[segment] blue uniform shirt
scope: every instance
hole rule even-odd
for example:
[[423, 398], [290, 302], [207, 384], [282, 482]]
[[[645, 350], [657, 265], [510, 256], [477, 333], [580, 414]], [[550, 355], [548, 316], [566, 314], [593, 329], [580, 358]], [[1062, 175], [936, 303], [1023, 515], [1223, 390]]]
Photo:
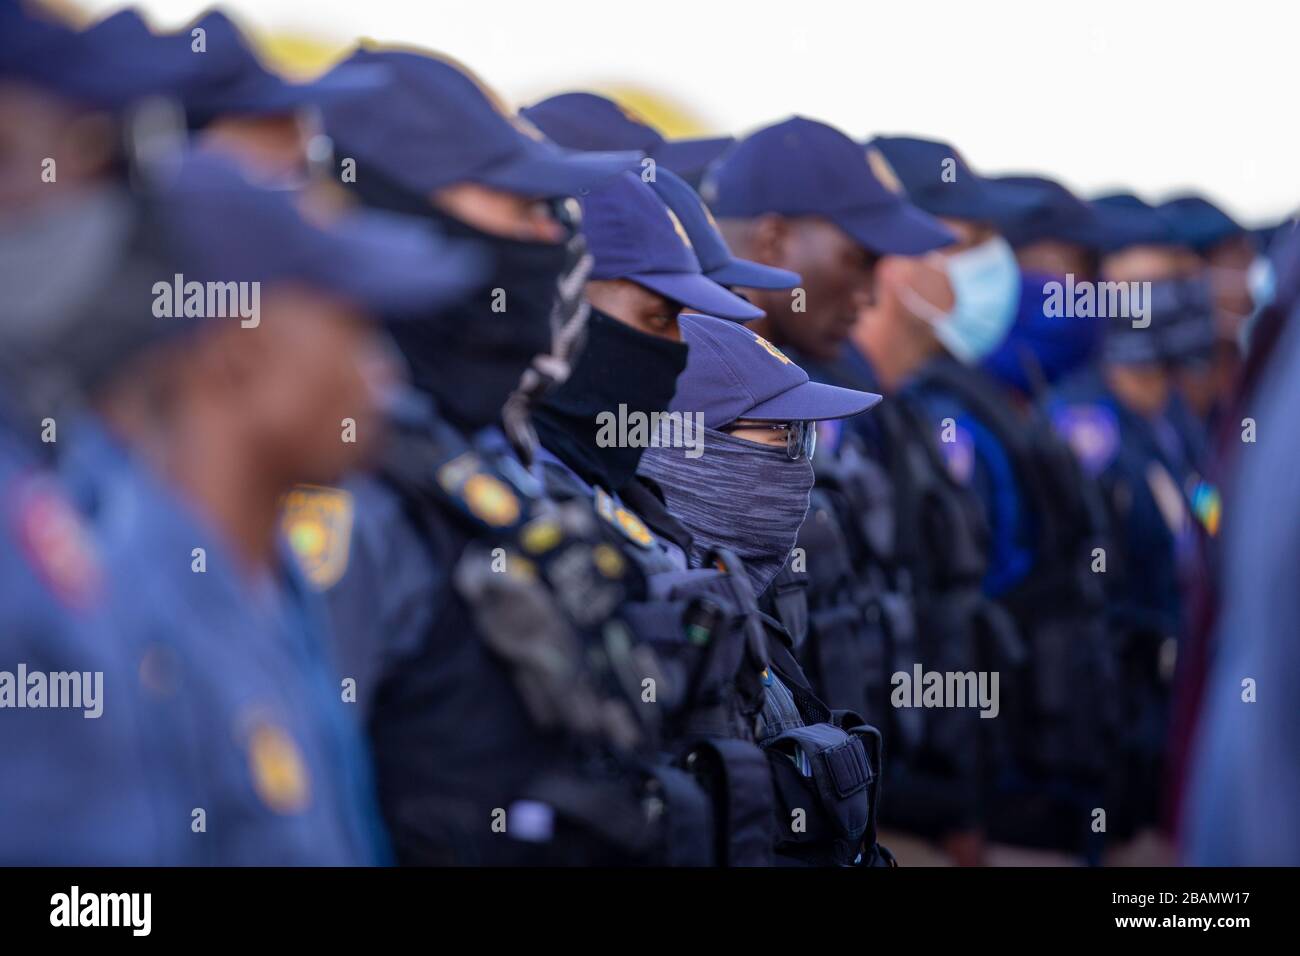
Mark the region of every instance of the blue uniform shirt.
[[[0, 431], [0, 683], [0, 865], [143, 865], [167, 863], [150, 788], [146, 786], [144, 755], [154, 742], [153, 729], [143, 720], [134, 663], [105, 617], [104, 566], [79, 515], [53, 475], [36, 467], [30, 455]], [[32, 675], [76, 674], [82, 682], [80, 706], [55, 708], [16, 707], [20, 694], [29, 705]]]
[[1117, 526], [1112, 530], [1131, 570], [1122, 576], [1123, 587], [1112, 593], [1111, 611], [1119, 620], [1133, 627], [1176, 638], [1182, 628], [1180, 565], [1195, 559], [1195, 533], [1183, 483], [1185, 468], [1168, 454], [1169, 442], [1159, 439], [1160, 422], [1143, 419], [1123, 406], [1094, 371], [1069, 379], [1052, 395], [1048, 407], [1054, 425], [1071, 446], [1087, 474], [1101, 481]]
[[70, 483], [92, 514], [96, 537], [112, 576], [107, 596], [113, 619], [137, 661], [149, 725], [160, 730], [149, 751], [147, 770], [172, 862], [236, 865], [353, 865], [377, 862], [383, 858], [365, 754], [357, 729], [344, 715], [340, 687], [324, 663], [322, 623], [285, 560], [280, 578], [257, 581], [241, 575], [216, 532], [92, 421], [78, 429], [64, 464]]

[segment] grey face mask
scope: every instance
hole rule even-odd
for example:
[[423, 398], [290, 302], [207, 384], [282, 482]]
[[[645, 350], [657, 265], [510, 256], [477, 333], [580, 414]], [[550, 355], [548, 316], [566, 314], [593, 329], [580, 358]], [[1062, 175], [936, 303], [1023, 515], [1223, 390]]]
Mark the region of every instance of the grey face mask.
[[689, 558], [693, 567], [701, 566], [710, 548], [727, 548], [744, 562], [756, 594], [761, 593], [785, 564], [807, 512], [815, 473], [808, 459], [790, 460], [784, 447], [765, 446], [705, 428], [703, 455], [689, 459], [685, 449], [652, 447], [645, 451], [637, 472], [657, 482], [663, 490], [669, 512], [688, 529], [693, 539]]

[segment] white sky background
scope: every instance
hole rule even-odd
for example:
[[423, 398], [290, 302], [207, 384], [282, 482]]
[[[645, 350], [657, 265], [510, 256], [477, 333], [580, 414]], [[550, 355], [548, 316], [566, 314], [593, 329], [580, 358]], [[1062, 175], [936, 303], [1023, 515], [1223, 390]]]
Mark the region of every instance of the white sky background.
[[[1296, 109], [1300, 4], [1292, 0], [904, 0], [652, 0], [226, 0], [223, 7], [248, 24], [339, 43], [361, 35], [434, 47], [465, 62], [517, 105], [563, 90], [606, 84], [637, 85], [668, 95], [718, 131], [739, 133], [796, 112], [833, 123], [858, 139], [874, 132], [913, 133], [949, 140], [982, 172], [1045, 172], [1088, 194], [1123, 185], [1152, 200], [1181, 188], [1199, 189], [1251, 224], [1281, 217], [1300, 204], [1300, 123]], [[179, 27], [211, 4], [200, 0], [145, 0], [136, 4], [161, 28]], [[99, 15], [125, 5], [120, 0], [78, 0], [78, 5]]]

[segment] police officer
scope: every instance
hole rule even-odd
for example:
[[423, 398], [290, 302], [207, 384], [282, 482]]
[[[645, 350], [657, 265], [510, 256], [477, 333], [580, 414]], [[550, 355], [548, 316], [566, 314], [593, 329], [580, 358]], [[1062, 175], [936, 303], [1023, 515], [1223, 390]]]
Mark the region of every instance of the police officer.
[[[155, 822], [155, 795], [143, 784], [144, 757], [156, 737], [140, 713], [133, 655], [112, 629], [105, 593], [109, 572], [88, 528], [51, 468], [50, 450], [58, 447], [51, 397], [63, 393], [33, 366], [48, 351], [40, 337], [91, 289], [104, 262], [112, 259], [117, 239], [115, 205], [91, 199], [116, 160], [114, 114], [147, 86], [147, 70], [129, 70], [131, 50], [100, 47], [61, 25], [32, 16], [17, 4], [0, 5], [0, 127], [7, 136], [0, 190], [0, 263], [6, 295], [0, 310], [0, 395], [0, 495], [5, 503], [0, 529], [0, 575], [6, 583], [0, 598], [0, 701], [0, 860], [8, 864], [146, 864], [166, 861]], [[58, 707], [46, 706], [54, 674], [80, 683], [75, 699]], [[46, 683], [43, 697], [31, 697], [32, 679]], [[58, 189], [41, 174], [52, 170]]]
[[[667, 508], [690, 533], [690, 566], [697, 569], [722, 568], [747, 579], [735, 593], [762, 594], [785, 564], [807, 512], [817, 420], [857, 415], [880, 401], [876, 395], [815, 383], [775, 346], [738, 325], [706, 317], [686, 316], [680, 322], [692, 352], [670, 410], [697, 418], [704, 429], [702, 455], [664, 441], [646, 451], [639, 470], [662, 490]], [[761, 686], [752, 732], [739, 723], [730, 733], [715, 725], [712, 733], [754, 741], [769, 760], [774, 796], [776, 862], [784, 864], [888, 865], [892, 858], [874, 843], [880, 760], [880, 733], [855, 713], [827, 708], [815, 695], [794, 656], [793, 641], [775, 619], [756, 616], [749, 597], [750, 640], [746, 642], [732, 692], [743, 715], [756, 670]]]
[[1167, 300], [1151, 304], [1175, 313], [1167, 323], [1166, 348], [1178, 400], [1170, 404], [1169, 415], [1185, 446], [1186, 453], [1197, 468], [1205, 470], [1208, 436], [1217, 426], [1223, 398], [1232, 387], [1239, 368], [1241, 332], [1255, 308], [1250, 286], [1250, 271], [1254, 263], [1254, 249], [1243, 227], [1203, 196], [1182, 195], [1159, 204], [1156, 211], [1170, 223], [1172, 242], [1197, 254], [1183, 281], [1152, 292]]
[[[422, 230], [389, 220], [350, 217], [322, 230], [301, 219], [288, 193], [254, 189], [228, 164], [194, 154], [141, 197], [141, 211], [121, 243], [128, 257], [96, 292], [114, 311], [84, 305], [59, 353], [88, 391], [95, 412], [75, 428], [61, 465], [95, 525], [97, 541], [117, 574], [110, 598], [114, 620], [137, 655], [147, 720], [171, 731], [163, 745], [150, 748], [148, 773], [157, 780], [180, 768], [175, 800], [158, 813], [179, 863], [372, 863], [384, 854], [361, 737], [344, 711], [344, 696], [327, 660], [322, 613], [280, 544], [279, 501], [296, 481], [333, 481], [372, 446], [379, 427], [373, 392], [386, 373], [374, 329], [363, 317], [384, 309], [435, 304], [465, 280], [419, 269], [429, 256], [444, 253]], [[251, 310], [211, 308], [216, 284], [249, 290]]]
[[[45, 460], [37, 437], [51, 422], [38, 393], [28, 393], [26, 380], [6, 371], [0, 377], [4, 411], [0, 415], [0, 494], [5, 504], [0, 530], [0, 572], [6, 585], [0, 595], [0, 822], [0, 860], [9, 865], [151, 864], [163, 861], [152, 816], [155, 807], [140, 775], [151, 729], [138, 718], [132, 657], [120, 641], [112, 639], [104, 592], [107, 571], [85, 523]], [[85, 288], [84, 272], [75, 262], [61, 268], [55, 283], [48, 267], [63, 250], [76, 245], [84, 251], [92, 217], [77, 203], [30, 217], [8, 218], [0, 228], [5, 288], [11, 291], [0, 313], [5, 355], [16, 355], [34, 323]], [[61, 673], [80, 683], [76, 697], [59, 708], [31, 707], [29, 674], [46, 683]]]
[[589, 265], [568, 212], [555, 200], [585, 191], [638, 162], [635, 154], [574, 154], [555, 147], [509, 114], [475, 79], [443, 60], [416, 52], [364, 49], [348, 62], [388, 66], [392, 81], [377, 96], [326, 110], [326, 129], [356, 169], [356, 192], [366, 203], [410, 214], [485, 248], [495, 266], [480, 290], [452, 308], [391, 326], [415, 386], [391, 415], [397, 428], [377, 475], [339, 489], [304, 492], [303, 508], [333, 500], [329, 549], [313, 557], [314, 579], [330, 600], [344, 674], [356, 681], [358, 709], [375, 747], [382, 807], [401, 862], [460, 863], [704, 862], [710, 848], [703, 795], [683, 772], [651, 764], [656, 708], [640, 698], [648, 664], [617, 615], [621, 604], [639, 591], [640, 574], [619, 552], [616, 533], [585, 503], [547, 501], [531, 473], [530, 408], [542, 386], [565, 375], [586, 314], [581, 289]]
[[[974, 863], [979, 851], [969, 836], [976, 817], [974, 727], [895, 726], [888, 700], [890, 674], [910, 670], [920, 641], [939, 640], [956, 649], [964, 645], [953, 622], [980, 619], [970, 603], [980, 597], [971, 587], [986, 567], [974, 510], [942, 470], [931, 429], [908, 403], [890, 398], [873, 414], [844, 423], [824, 422], [818, 480], [799, 546], [818, 557], [804, 573], [810, 591], [809, 636], [801, 654], [819, 692], [835, 706], [863, 710], [884, 728], [892, 749], [883, 813], [895, 823], [944, 841], [954, 856]], [[755, 133], [724, 158], [703, 187], [733, 249], [761, 263], [799, 271], [804, 282], [793, 293], [754, 292], [754, 300], [769, 313], [759, 328], [819, 380], [856, 388], [877, 388], [875, 372], [847, 338], [877, 278], [874, 263], [884, 253], [920, 253], [952, 242], [952, 234], [908, 202], [889, 164], [876, 149], [864, 150], [830, 127], [797, 117]], [[930, 549], [923, 523], [943, 500], [948, 542]], [[903, 854], [917, 859], [933, 855], [926, 847], [913, 845]]]
[[1004, 339], [981, 363], [982, 368], [1004, 385], [1017, 403], [1039, 400], [1050, 386], [1094, 361], [1104, 324], [1093, 317], [1077, 316], [1069, 322], [1050, 312], [1049, 300], [1054, 284], [1063, 289], [1067, 283], [1095, 281], [1099, 267], [1098, 243], [1100, 227], [1095, 209], [1058, 182], [1041, 176], [1007, 176], [995, 178], [1003, 187], [1020, 192], [1024, 199], [1010, 208], [995, 208], [999, 229], [1015, 251], [1020, 273], [1019, 301], [1013, 325]]
[[[940, 445], [956, 477], [972, 486], [984, 504], [993, 536], [986, 592], [999, 598], [1026, 575], [1033, 561], [1030, 520], [1008, 456], [1000, 443], [960, 400], [939, 385], [926, 386], [927, 366], [976, 365], [1003, 340], [1014, 318], [1019, 288], [1015, 254], [995, 226], [996, 211], [1008, 201], [995, 191], [995, 183], [977, 175], [950, 144], [905, 137], [876, 137], [869, 144], [882, 152], [899, 175], [913, 201], [944, 217], [945, 225], [957, 231], [960, 244], [947, 248], [944, 268], [954, 293], [952, 308], [926, 308], [923, 296], [914, 303], [921, 319], [934, 329], [935, 347], [928, 361], [919, 366], [907, 385], [925, 406], [936, 424], [951, 419], [953, 426]], [[953, 162], [951, 182], [945, 175], [944, 159]]]
[[669, 140], [633, 111], [609, 98], [590, 92], [576, 91], [557, 94], [521, 110], [521, 114], [561, 147], [585, 151], [637, 151], [645, 154], [644, 168], [661, 166], [675, 173], [692, 185], [698, 185], [708, 165], [722, 154], [734, 141], [732, 136]]

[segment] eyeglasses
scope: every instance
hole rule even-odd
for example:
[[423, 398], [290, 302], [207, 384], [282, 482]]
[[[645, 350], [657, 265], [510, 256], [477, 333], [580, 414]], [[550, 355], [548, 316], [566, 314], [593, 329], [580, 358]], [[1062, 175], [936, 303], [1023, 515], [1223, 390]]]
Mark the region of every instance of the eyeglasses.
[[805, 458], [811, 462], [815, 452], [817, 436], [816, 422], [807, 420], [776, 424], [768, 423], [754, 423], [741, 420], [733, 423], [724, 430], [728, 432], [745, 429], [785, 431], [787, 435], [786, 450], [789, 458], [796, 461]]

